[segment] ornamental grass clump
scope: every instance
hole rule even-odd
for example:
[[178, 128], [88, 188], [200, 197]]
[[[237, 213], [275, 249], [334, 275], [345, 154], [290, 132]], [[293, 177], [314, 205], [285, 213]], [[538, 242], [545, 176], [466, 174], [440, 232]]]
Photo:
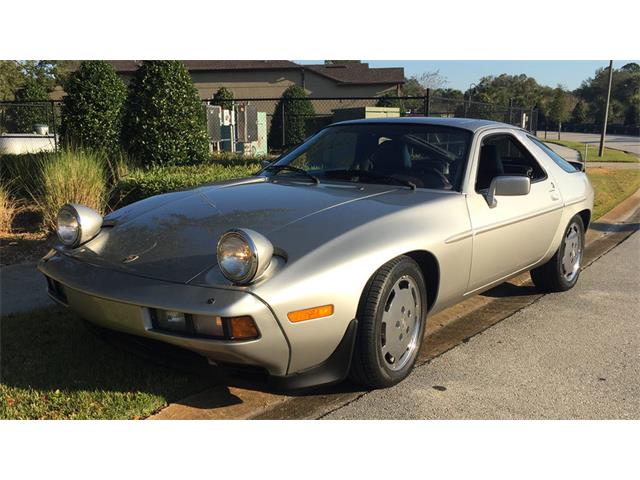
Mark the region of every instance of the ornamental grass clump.
[[18, 209], [18, 206], [9, 189], [4, 183], [0, 183], [0, 233], [10, 233], [13, 219]]
[[107, 181], [107, 163], [103, 154], [91, 151], [66, 148], [58, 152], [40, 156], [33, 160], [39, 163], [38, 168], [40, 176], [34, 189], [29, 192], [42, 214], [44, 227], [54, 230], [56, 226], [56, 218], [61, 207], [67, 203], [78, 203], [89, 207], [100, 213], [104, 213], [109, 192]]

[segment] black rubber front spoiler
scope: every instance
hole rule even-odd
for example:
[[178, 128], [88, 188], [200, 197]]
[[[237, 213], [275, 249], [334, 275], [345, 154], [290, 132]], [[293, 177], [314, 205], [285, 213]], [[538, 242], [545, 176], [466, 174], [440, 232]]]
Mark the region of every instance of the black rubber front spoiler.
[[340, 342], [331, 355], [322, 363], [305, 371], [286, 376], [271, 376], [261, 368], [242, 365], [234, 365], [221, 363], [216, 366], [211, 366], [203, 356], [176, 346], [167, 344], [156, 340], [118, 332], [85, 322], [87, 326], [105, 340], [119, 347], [162, 365], [208, 376], [213, 374], [225, 383], [252, 388], [263, 386], [268, 390], [299, 390], [339, 383], [348, 376], [357, 330], [357, 320], [353, 319], [348, 325]]
[[353, 350], [355, 343], [358, 321], [354, 318], [347, 327], [342, 339], [332, 354], [322, 363], [307, 370], [286, 376], [269, 376], [268, 381], [271, 386], [276, 389], [293, 390], [306, 389], [312, 387], [324, 386], [342, 382], [347, 377], [350, 368]]

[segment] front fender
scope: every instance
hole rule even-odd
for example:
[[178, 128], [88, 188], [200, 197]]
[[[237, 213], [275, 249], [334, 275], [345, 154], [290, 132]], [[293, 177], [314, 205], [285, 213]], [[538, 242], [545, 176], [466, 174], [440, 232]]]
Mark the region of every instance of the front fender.
[[[386, 262], [407, 252], [422, 250], [430, 252], [438, 259], [442, 279], [435, 309], [454, 301], [466, 289], [471, 258], [470, 224], [464, 195], [456, 193], [445, 193], [435, 200], [419, 203], [421, 192], [399, 191], [380, 198], [374, 208], [363, 209], [359, 202], [318, 214], [296, 223], [273, 235], [274, 245], [289, 244], [287, 248], [295, 251], [286, 266], [272, 278], [255, 288], [254, 293], [267, 302], [279, 320], [291, 344], [290, 374], [314, 367], [326, 360], [339, 344], [350, 321], [356, 317], [360, 297], [369, 278]], [[327, 304], [334, 304], [334, 315], [327, 317], [292, 324], [287, 318], [288, 312]]]

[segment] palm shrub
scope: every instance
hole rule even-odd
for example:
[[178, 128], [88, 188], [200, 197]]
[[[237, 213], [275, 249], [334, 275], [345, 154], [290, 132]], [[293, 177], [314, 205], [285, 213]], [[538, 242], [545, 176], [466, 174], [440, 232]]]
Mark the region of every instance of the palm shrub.
[[308, 122], [313, 119], [315, 115], [315, 111], [311, 102], [308, 98], [306, 91], [301, 87], [296, 85], [292, 85], [284, 91], [279, 102], [276, 106], [271, 124], [268, 141], [270, 146], [277, 148], [286, 148], [301, 143], [309, 134]]
[[55, 229], [57, 215], [61, 207], [67, 203], [77, 203], [85, 205], [99, 212], [104, 213], [109, 192], [107, 181], [105, 156], [99, 151], [64, 148], [57, 152], [39, 156], [33, 159], [38, 164], [39, 177], [34, 188], [29, 193], [34, 202], [42, 213], [44, 226], [52, 230]]
[[216, 105], [221, 106], [223, 109], [230, 110], [232, 109], [233, 105], [234, 96], [232, 92], [224, 87], [220, 87], [214, 95], [211, 100], [210, 105]]
[[144, 61], [136, 73], [131, 84], [125, 108], [122, 137], [125, 148], [132, 158], [144, 165], [175, 165], [192, 163], [206, 160], [209, 155], [209, 142], [206, 127], [205, 113], [192, 80], [183, 63], [179, 61]]
[[8, 117], [9, 131], [17, 133], [30, 133], [34, 131], [34, 124], [49, 124], [51, 119], [51, 113], [47, 89], [40, 83], [34, 79], [27, 79], [25, 83], [15, 93], [15, 102], [25, 102], [20, 105], [11, 106], [8, 110]]
[[102, 61], [82, 61], [77, 70], [71, 73], [65, 84], [66, 95], [63, 100], [62, 111], [62, 136], [66, 144], [77, 145], [86, 148], [102, 150], [110, 153], [118, 151], [120, 135], [122, 127], [122, 115], [127, 92], [124, 82], [119, 78], [114, 69], [109, 63]]

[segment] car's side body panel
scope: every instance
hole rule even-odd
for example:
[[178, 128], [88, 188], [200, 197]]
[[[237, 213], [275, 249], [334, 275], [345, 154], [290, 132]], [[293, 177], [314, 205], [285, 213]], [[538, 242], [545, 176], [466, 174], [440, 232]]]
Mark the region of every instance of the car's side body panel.
[[[376, 204], [365, 206], [358, 202], [302, 220], [291, 226], [279, 237], [276, 231], [273, 237], [274, 244], [294, 247], [294, 241], [312, 235], [313, 248], [293, 262], [275, 276], [254, 289], [254, 293], [267, 301], [280, 321], [292, 346], [290, 373], [310, 368], [324, 360], [338, 344], [349, 322], [355, 317], [361, 295], [367, 282], [379, 267], [394, 257], [413, 251], [428, 251], [439, 260], [441, 281], [433, 310], [439, 310], [456, 302], [465, 291], [471, 259], [470, 225], [464, 195], [457, 193], [399, 189], [391, 193], [371, 199]], [[335, 307], [334, 316], [293, 324], [287, 320], [287, 312], [332, 303]], [[313, 228], [313, 225], [324, 225], [322, 229]], [[352, 228], [355, 218], [359, 226]]]

